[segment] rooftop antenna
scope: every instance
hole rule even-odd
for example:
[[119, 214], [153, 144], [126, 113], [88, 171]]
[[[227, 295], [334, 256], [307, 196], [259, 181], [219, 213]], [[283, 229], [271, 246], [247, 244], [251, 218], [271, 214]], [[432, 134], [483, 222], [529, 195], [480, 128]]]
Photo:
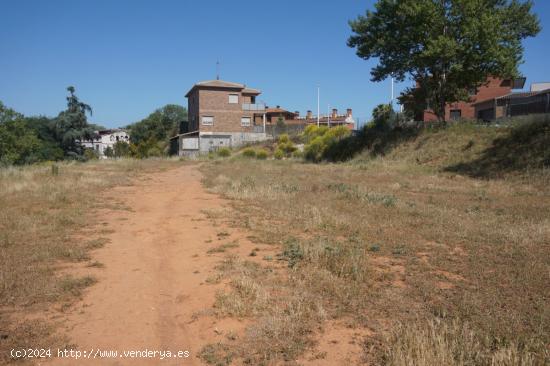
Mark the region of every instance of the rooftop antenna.
[[217, 60], [216, 65], [216, 80], [219, 80], [220, 79], [219, 74], [219, 60]]

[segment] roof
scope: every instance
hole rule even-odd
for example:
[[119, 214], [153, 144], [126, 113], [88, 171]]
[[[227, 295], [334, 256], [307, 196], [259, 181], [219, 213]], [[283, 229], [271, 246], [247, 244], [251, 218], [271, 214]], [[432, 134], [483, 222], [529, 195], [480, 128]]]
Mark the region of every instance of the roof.
[[124, 129], [116, 128], [112, 129], [109, 129], [94, 131], [100, 135], [106, 135], [118, 132], [128, 132]]
[[288, 110], [283, 109], [279, 107], [275, 107], [277, 108], [266, 108], [265, 112], [266, 114], [271, 113], [287, 113], [295, 115], [296, 113], [288, 111]]
[[256, 95], [261, 94], [261, 91], [257, 89], [249, 88], [244, 87], [246, 88], [242, 90], [243, 95], [244, 94], [252, 94]]
[[211, 88], [237, 89], [238, 89], [247, 94], [258, 94], [262, 93], [257, 89], [247, 88], [245, 84], [238, 83], [225, 81], [221, 80], [210, 80], [206, 81], [202, 81], [195, 84], [193, 86], [187, 93], [185, 96], [188, 97], [191, 92], [196, 88], [202, 88], [200, 87]]
[[545, 89], [545, 90], [529, 92], [516, 92], [510, 93], [497, 97], [495, 97], [479, 101], [471, 104], [476, 105], [484, 103], [489, 101], [502, 100], [515, 99], [520, 98], [524, 98], [533, 96], [541, 94], [545, 94], [550, 92], [550, 89]]
[[171, 140], [175, 139], [181, 136], [190, 136], [196, 134], [198, 135], [199, 133], [198, 129], [197, 131], [194, 131], [185, 133], [177, 134], [174, 136], [170, 137], [170, 141]]

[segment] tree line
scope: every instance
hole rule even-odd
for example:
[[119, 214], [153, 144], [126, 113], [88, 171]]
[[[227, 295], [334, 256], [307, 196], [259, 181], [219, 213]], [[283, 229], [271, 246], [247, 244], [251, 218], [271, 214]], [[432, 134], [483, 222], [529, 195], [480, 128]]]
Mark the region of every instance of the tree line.
[[[92, 149], [85, 149], [79, 141], [99, 139], [98, 131], [106, 129], [102, 126], [89, 123], [87, 117], [93, 113], [91, 106], [81, 101], [76, 94], [74, 86], [68, 86], [67, 107], [56, 116], [52, 118], [44, 116], [26, 116], [6, 106], [0, 100], [0, 165], [18, 165], [29, 164], [45, 161], [75, 160], [84, 161], [97, 158], [96, 152]], [[180, 122], [187, 119], [187, 110], [182, 106], [170, 104], [156, 110], [144, 119], [125, 127], [130, 134], [130, 143], [122, 142], [117, 142], [113, 149], [108, 148], [105, 152], [106, 156], [117, 157], [129, 157], [142, 158], [167, 155], [170, 136], [178, 133]]]

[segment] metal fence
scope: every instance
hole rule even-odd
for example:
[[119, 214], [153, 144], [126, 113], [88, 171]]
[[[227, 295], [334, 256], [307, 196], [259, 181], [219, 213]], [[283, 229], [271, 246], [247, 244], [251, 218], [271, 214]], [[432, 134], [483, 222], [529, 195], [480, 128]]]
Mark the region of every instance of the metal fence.
[[507, 109], [507, 115], [512, 117], [525, 115], [534, 114], [550, 113], [550, 92], [548, 92], [543, 94], [539, 94], [532, 96], [524, 98], [511, 99]]

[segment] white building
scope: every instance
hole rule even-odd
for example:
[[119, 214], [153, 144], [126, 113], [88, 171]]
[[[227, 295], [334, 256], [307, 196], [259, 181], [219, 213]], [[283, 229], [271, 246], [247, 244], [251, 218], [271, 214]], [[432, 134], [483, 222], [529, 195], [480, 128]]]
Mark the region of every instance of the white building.
[[116, 142], [121, 141], [128, 143], [130, 142], [128, 133], [124, 130], [120, 129], [108, 129], [110, 130], [95, 131], [98, 137], [93, 140], [82, 141], [81, 145], [86, 148], [94, 149], [97, 153], [100, 158], [107, 158], [104, 153], [108, 146], [109, 147], [114, 150], [114, 146]]

